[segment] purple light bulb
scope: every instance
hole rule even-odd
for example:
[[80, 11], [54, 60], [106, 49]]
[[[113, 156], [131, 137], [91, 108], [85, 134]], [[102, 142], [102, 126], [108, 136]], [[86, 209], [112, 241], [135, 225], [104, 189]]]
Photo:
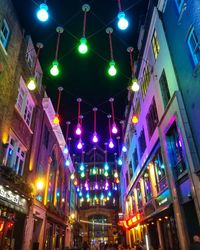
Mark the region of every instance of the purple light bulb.
[[94, 132], [92, 140], [94, 143], [97, 143], [98, 141], [97, 133], [95, 132]]
[[110, 149], [114, 148], [114, 144], [112, 139], [110, 139], [109, 144], [109, 148], [112, 148]]
[[95, 187], [95, 189], [98, 190], [98, 184], [96, 182]]
[[112, 132], [113, 134], [117, 134], [118, 130], [115, 123], [113, 123], [112, 128]]
[[77, 148], [80, 149], [82, 149], [83, 146], [81, 141], [80, 139], [77, 145]]
[[75, 130], [76, 135], [81, 135], [82, 133], [81, 126], [78, 122], [77, 126], [76, 131]]

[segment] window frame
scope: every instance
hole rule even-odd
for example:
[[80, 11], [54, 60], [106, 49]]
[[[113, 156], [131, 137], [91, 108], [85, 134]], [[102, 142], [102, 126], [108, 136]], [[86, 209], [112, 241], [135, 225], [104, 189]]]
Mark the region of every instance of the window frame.
[[[191, 26], [189, 32], [187, 39], [187, 43], [190, 53], [191, 56], [193, 60], [193, 62], [195, 66], [200, 63], [200, 58], [198, 61], [198, 58], [196, 54], [196, 51], [199, 50], [199, 58], [200, 56], [200, 44], [198, 40], [198, 38], [195, 31], [194, 26]], [[191, 40], [193, 37], [193, 41], [196, 43], [195, 50], [193, 50], [193, 48], [191, 44]]]
[[160, 52], [160, 46], [157, 33], [155, 29], [154, 30], [151, 40], [152, 51], [154, 56], [154, 58], [156, 61], [158, 57]]
[[[10, 37], [10, 33], [11, 34], [9, 26], [5, 18], [2, 20], [2, 24], [0, 30], [0, 43], [3, 49], [6, 51], [7, 49]], [[3, 30], [3, 28], [6, 28], [7, 32], [7, 36], [5, 37]]]

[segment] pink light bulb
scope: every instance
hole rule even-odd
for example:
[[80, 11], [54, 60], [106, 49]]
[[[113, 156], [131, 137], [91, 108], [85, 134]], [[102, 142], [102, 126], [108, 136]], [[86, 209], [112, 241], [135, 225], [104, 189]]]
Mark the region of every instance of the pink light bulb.
[[112, 128], [112, 133], [115, 134], [119, 131], [118, 130], [115, 123], [113, 123]]
[[98, 190], [98, 184], [96, 182], [95, 187], [95, 189]]
[[89, 187], [87, 185], [86, 190], [87, 191], [89, 191]]
[[114, 144], [112, 139], [110, 139], [109, 144], [109, 148], [112, 148], [110, 149], [114, 148]]
[[107, 181], [105, 185], [108, 186], [109, 186], [109, 183]]
[[84, 188], [88, 187], [88, 183], [86, 181], [84, 186], [86, 187]]
[[98, 142], [98, 138], [96, 132], [94, 132], [92, 140], [95, 144], [96, 143]]
[[82, 149], [83, 146], [81, 140], [80, 140], [77, 145], [78, 150], [79, 149]]
[[105, 190], [108, 190], [108, 186], [105, 186]]
[[75, 133], [76, 131], [76, 135], [81, 135], [82, 132], [81, 127], [81, 126], [78, 122], [77, 127]]

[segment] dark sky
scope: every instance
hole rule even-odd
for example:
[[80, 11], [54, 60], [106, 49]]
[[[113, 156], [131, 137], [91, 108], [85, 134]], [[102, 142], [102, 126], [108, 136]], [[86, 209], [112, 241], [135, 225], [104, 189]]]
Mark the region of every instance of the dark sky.
[[[129, 28], [125, 31], [119, 31], [117, 27], [117, 19], [118, 7], [117, 0], [90, 0], [86, 1], [70, 0], [48, 0], [50, 18], [48, 22], [44, 23], [39, 22], [36, 17], [36, 11], [41, 1], [35, 0], [12, 0], [15, 6], [22, 26], [27, 34], [31, 35], [34, 43], [41, 42], [45, 45], [41, 53], [40, 60], [44, 74], [43, 83], [46, 87], [47, 93], [51, 97], [55, 108], [57, 96], [57, 86], [63, 86], [64, 90], [61, 97], [60, 114], [62, 118], [61, 122], [61, 126], [64, 132], [66, 120], [71, 120], [70, 133], [75, 143], [73, 130], [77, 120], [77, 104], [76, 99], [80, 96], [83, 100], [81, 106], [82, 114], [84, 115], [83, 124], [85, 135], [84, 139], [88, 149], [91, 147], [89, 138], [93, 130], [93, 114], [92, 107], [98, 106], [97, 119], [97, 129], [101, 134], [101, 143], [104, 143], [108, 136], [108, 129], [107, 114], [111, 112], [109, 98], [114, 96], [115, 100], [114, 105], [116, 118], [117, 122], [124, 118], [124, 112], [127, 101], [127, 88], [129, 84], [130, 70], [129, 55], [126, 50], [128, 46], [136, 47], [140, 25], [144, 22], [148, 0], [121, 0], [122, 8], [129, 19]], [[61, 65], [62, 71], [61, 76], [54, 80], [49, 74], [49, 68], [55, 56], [55, 51], [57, 35], [55, 30], [57, 26], [62, 26], [65, 30], [61, 37], [58, 59]], [[83, 19], [82, 4], [90, 3], [91, 9], [87, 16], [86, 35], [89, 45], [89, 53], [82, 57], [77, 51], [78, 42], [82, 35]], [[106, 75], [106, 71], [110, 58], [110, 53], [108, 36], [104, 30], [110, 25], [114, 30], [112, 38], [114, 58], [119, 69], [118, 74], [113, 80]]]

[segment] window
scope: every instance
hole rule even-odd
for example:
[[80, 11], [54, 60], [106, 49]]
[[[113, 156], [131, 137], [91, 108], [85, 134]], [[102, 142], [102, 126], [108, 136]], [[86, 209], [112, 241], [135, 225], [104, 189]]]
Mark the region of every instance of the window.
[[152, 191], [151, 187], [150, 178], [148, 170], [148, 168], [145, 172], [143, 177], [144, 181], [145, 197], [147, 203], [152, 197]]
[[138, 159], [137, 148], [134, 149], [136, 150], [134, 150], [132, 159], [133, 161], [133, 166], [134, 170], [137, 168], [138, 164]]
[[129, 184], [129, 182], [128, 171], [126, 173], [126, 186], [130, 185]]
[[151, 105], [150, 105], [148, 114], [147, 114], [146, 118], [148, 130], [149, 136], [151, 138], [156, 127], [158, 123], [158, 118], [156, 106], [155, 100], [154, 97]]
[[6, 165], [11, 168], [19, 175], [23, 175], [24, 166], [25, 158], [25, 150], [22, 144], [15, 138], [11, 136], [10, 136], [7, 150], [6, 155]]
[[167, 78], [166, 77], [165, 71], [164, 69], [161, 75], [160, 80], [159, 79], [160, 86], [162, 97], [164, 108], [166, 107], [170, 99], [170, 94], [168, 86]]
[[6, 49], [7, 48], [10, 34], [10, 30], [7, 23], [5, 19], [4, 19], [1, 25], [0, 32], [0, 41], [4, 49]]
[[156, 181], [157, 187], [157, 191], [160, 192], [166, 188], [167, 187], [167, 183], [165, 170], [165, 166], [163, 162], [162, 157], [160, 150], [159, 150], [157, 154], [155, 156], [153, 160], [153, 163], [155, 171]]
[[151, 74], [150, 71], [150, 67], [148, 65], [144, 68], [143, 73], [143, 80], [141, 88], [142, 94], [143, 100], [146, 95], [150, 81]]
[[48, 150], [49, 136], [49, 131], [46, 125], [45, 125], [44, 129], [43, 142], [43, 143]]
[[185, 0], [175, 0], [176, 5], [179, 12], [180, 14], [184, 1]]
[[167, 134], [167, 144], [169, 153], [170, 161], [171, 164], [173, 168], [174, 173], [177, 178], [186, 170], [186, 166], [185, 161], [183, 155], [183, 144], [177, 129], [176, 124], [174, 124], [170, 129], [168, 133]]
[[129, 165], [129, 171], [130, 181], [132, 179], [133, 173], [132, 162], [130, 160]]
[[197, 35], [195, 31], [193, 26], [192, 26], [189, 32], [188, 38], [187, 41], [189, 49], [191, 55], [195, 66], [200, 62], [200, 46]]
[[140, 210], [143, 206], [142, 201], [142, 193], [140, 183], [139, 181], [136, 186], [137, 195], [138, 203], [138, 207]]
[[53, 204], [54, 200], [55, 183], [56, 181], [56, 173], [57, 163], [55, 155], [55, 153], [53, 152], [51, 157], [52, 159], [50, 167], [49, 178], [48, 183], [48, 187], [47, 202], [48, 202]]
[[26, 51], [26, 61], [30, 69], [32, 70], [34, 66], [34, 58], [31, 52], [32, 51], [28, 51], [27, 53]]
[[152, 48], [155, 60], [157, 59], [160, 49], [160, 47], [156, 31], [154, 29], [154, 32], [152, 38], [152, 42], [151, 40], [152, 44]]
[[146, 148], [146, 140], [145, 139], [144, 128], [141, 132], [139, 137], [138, 139], [140, 154], [140, 156], [141, 158]]
[[31, 124], [32, 115], [33, 111], [34, 103], [32, 98], [29, 92], [26, 87], [25, 83], [22, 77], [20, 79], [20, 84], [18, 92], [17, 102], [16, 103], [16, 107], [24, 119], [24, 120], [29, 127]]

